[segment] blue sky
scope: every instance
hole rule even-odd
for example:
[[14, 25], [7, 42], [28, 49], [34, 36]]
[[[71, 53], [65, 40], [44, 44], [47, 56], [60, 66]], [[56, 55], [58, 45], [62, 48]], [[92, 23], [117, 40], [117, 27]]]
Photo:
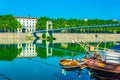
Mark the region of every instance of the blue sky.
[[31, 15], [33, 17], [38, 17], [38, 18], [42, 16], [46, 16], [52, 18], [76, 18], [80, 19], [91, 18], [110, 19], [120, 19], [120, 0], [0, 0], [0, 14], [4, 15], [5, 14], [13, 14], [15, 16], [26, 16]]

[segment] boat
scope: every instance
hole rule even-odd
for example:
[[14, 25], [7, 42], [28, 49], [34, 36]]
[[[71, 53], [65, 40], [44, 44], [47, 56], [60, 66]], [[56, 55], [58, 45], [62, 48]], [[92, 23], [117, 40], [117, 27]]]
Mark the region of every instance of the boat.
[[103, 71], [110, 73], [120, 74], [120, 64], [107, 63], [99, 60], [89, 58], [85, 58], [82, 60], [85, 61], [85, 64], [83, 64], [87, 66], [87, 68], [98, 70]]
[[87, 66], [85, 67], [91, 71], [93, 71], [97, 73], [97, 78], [103, 79], [114, 80], [120, 80], [120, 52], [119, 51], [109, 50], [98, 50], [97, 53], [100, 53], [98, 54], [95, 53], [97, 52], [92, 52], [92, 56], [90, 57], [86, 57], [82, 59], [85, 63], [86, 64], [83, 64]]
[[62, 59], [62, 61], [61, 59], [59, 63], [62, 68], [68, 71], [71, 70], [69, 71], [74, 70], [79, 70], [81, 65], [84, 64], [84, 63], [79, 60], [67, 59]]
[[86, 53], [88, 53], [81, 61], [75, 60], [66, 60], [68, 59], [62, 60], [60, 61], [60, 65], [62, 65], [62, 68], [68, 69], [71, 70], [69, 69], [74, 69], [78, 68], [81, 69], [85, 68], [89, 69], [90, 72], [94, 71], [95, 72], [99, 75], [96, 76], [101, 79], [116, 80], [120, 80], [120, 50], [105, 49], [103, 50], [94, 50], [94, 47], [92, 46], [89, 47], [89, 52]]

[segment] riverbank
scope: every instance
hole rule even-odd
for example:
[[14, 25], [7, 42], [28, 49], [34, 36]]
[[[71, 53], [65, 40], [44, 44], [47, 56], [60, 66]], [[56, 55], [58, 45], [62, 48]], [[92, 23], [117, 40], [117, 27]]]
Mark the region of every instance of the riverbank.
[[[85, 42], [99, 42], [97, 41], [102, 42], [120, 42], [120, 34], [98, 34], [94, 33], [96, 34], [91, 33], [87, 34], [71, 33], [54, 33], [53, 36], [54, 37], [57, 39], [52, 42], [55, 43], [71, 43], [73, 38], [74, 38], [74, 42], [82, 42], [80, 41]], [[27, 42], [32, 41], [35, 39], [32, 34], [20, 33], [0, 33], [0, 44], [3, 43], [23, 43]], [[40, 35], [39, 32], [38, 35]]]
[[[120, 42], [120, 34], [103, 34], [93, 33], [95, 34], [91, 33], [87, 34], [71, 33], [54, 33], [53, 36], [57, 39], [53, 42], [56, 43], [62, 43], [60, 42], [64, 43], [75, 42], [82, 42], [80, 41], [85, 42], [99, 42], [97, 41], [102, 42], [115, 42], [113, 41], [118, 42]], [[74, 42], [73, 40], [74, 38]]]
[[27, 36], [32, 36], [32, 34], [20, 33], [0, 33], [0, 39], [15, 39], [13, 38], [18, 39], [22, 39], [26, 37]]
[[34, 40], [34, 36], [33, 38], [32, 34], [20, 33], [0, 33], [0, 44], [10, 44], [23, 43], [29, 43]]

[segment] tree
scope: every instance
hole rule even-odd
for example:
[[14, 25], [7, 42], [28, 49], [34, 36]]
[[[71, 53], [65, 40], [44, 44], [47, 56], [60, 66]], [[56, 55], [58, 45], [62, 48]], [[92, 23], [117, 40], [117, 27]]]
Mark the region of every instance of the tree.
[[[92, 26], [96, 25], [111, 24], [119, 24], [119, 21], [108, 20], [94, 19], [88, 19], [87, 21], [78, 19], [68, 19], [60, 18], [54, 19], [46, 17], [40, 17], [38, 20], [36, 26], [37, 24], [37, 29], [46, 29], [46, 24], [47, 20], [51, 20], [53, 23], [53, 28], [68, 28], [72, 27], [85, 26], [91, 26], [94, 25]], [[115, 32], [120, 32], [120, 29], [119, 28], [120, 26], [117, 27], [108, 27], [110, 26], [103, 28], [87, 28], [81, 29], [81, 32], [89, 31], [90, 32], [112, 32], [117, 31]], [[78, 32], [80, 29], [79, 30], [77, 29], [76, 29], [71, 32]]]
[[49, 18], [45, 17], [41, 17], [37, 20], [36, 27], [38, 29], [46, 29], [46, 24], [47, 20], [52, 20]]
[[1, 15], [0, 18], [0, 29], [5, 31], [12, 30], [16, 30], [17, 28], [21, 28], [22, 27], [20, 23], [11, 15]]

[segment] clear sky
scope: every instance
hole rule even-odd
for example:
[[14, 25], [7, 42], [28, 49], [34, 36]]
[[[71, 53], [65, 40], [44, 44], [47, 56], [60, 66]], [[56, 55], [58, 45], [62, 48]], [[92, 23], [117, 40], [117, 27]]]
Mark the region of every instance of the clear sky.
[[80, 19], [91, 18], [110, 19], [120, 19], [120, 0], [0, 0], [0, 14], [4, 15], [5, 14], [11, 14], [15, 16], [26, 16], [31, 15], [31, 17], [36, 17], [38, 18], [42, 16], [46, 16], [52, 18], [76, 18]]

